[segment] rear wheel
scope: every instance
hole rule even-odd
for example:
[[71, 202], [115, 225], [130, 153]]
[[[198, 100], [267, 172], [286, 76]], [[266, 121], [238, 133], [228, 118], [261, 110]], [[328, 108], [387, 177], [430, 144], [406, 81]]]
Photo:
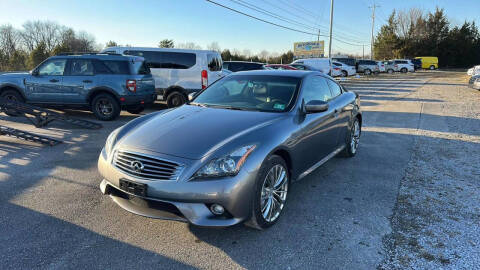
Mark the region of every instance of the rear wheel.
[[342, 70], [341, 73], [342, 73], [342, 77], [348, 77], [348, 72], [344, 70]]
[[371, 75], [372, 71], [369, 69], [365, 69], [364, 72], [365, 75]]
[[245, 225], [261, 230], [269, 227], [276, 223], [281, 215], [286, 202], [289, 185], [289, 172], [285, 161], [280, 156], [272, 155], [263, 163], [257, 176], [255, 192], [253, 198], [252, 217]]
[[403, 73], [407, 73], [408, 71], [408, 69], [406, 68], [401, 68], [400, 72], [401, 71]]
[[113, 96], [108, 94], [102, 93], [95, 96], [92, 102], [91, 106], [92, 111], [97, 119], [104, 121], [109, 121], [114, 119], [118, 117], [121, 111], [120, 106], [117, 100]]
[[431, 70], [435, 70], [435, 66], [433, 65], [432, 65], [428, 68]]
[[184, 95], [181, 93], [177, 91], [174, 91], [167, 96], [167, 105], [169, 108], [176, 107], [180, 106], [186, 103], [186, 99]]
[[[4, 90], [0, 96], [0, 97], [9, 101], [11, 101], [23, 103], [25, 102], [24, 98], [15, 90]], [[17, 112], [12, 110], [6, 110], [5, 113], [9, 116], [17, 116], [21, 115]]]
[[388, 69], [387, 72], [389, 74], [393, 74], [394, 72], [394, 70], [392, 69]]
[[352, 157], [355, 156], [359, 145], [359, 142], [361, 133], [361, 129], [360, 122], [358, 118], [355, 118], [354, 122], [351, 127], [350, 132], [347, 143], [346, 142], [346, 147], [344, 151], [344, 156], [348, 157]]

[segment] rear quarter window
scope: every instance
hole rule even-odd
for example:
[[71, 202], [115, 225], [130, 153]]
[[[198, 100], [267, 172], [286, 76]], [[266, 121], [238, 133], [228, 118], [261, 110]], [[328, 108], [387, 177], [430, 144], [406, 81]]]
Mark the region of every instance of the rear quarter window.
[[192, 53], [174, 52], [150, 51], [125, 51], [124, 54], [131, 55], [140, 56], [144, 58], [146, 63], [149, 68], [154, 68], [177, 69], [188, 69], [192, 67], [196, 64], [196, 54]]
[[218, 55], [214, 54], [207, 54], [207, 64], [210, 71], [221, 71], [222, 69], [222, 61], [220, 57]]
[[[98, 72], [96, 69], [97, 74], [116, 74], [121, 75], [130, 74], [129, 63], [128, 61], [112, 60], [104, 60], [99, 62], [101, 63], [97, 66], [101, 68]], [[100, 71], [104, 72], [106, 73], [97, 73]], [[102, 64], [104, 65], [103, 67]]]

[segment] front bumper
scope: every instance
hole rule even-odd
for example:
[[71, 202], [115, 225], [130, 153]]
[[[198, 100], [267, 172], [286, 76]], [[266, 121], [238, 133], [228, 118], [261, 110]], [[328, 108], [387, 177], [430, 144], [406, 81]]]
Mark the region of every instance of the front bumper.
[[[181, 178], [177, 180], [152, 180], [136, 179], [115, 168], [103, 150], [99, 157], [98, 168], [100, 173], [104, 178], [100, 185], [102, 193], [111, 197], [114, 202], [124, 209], [132, 213], [152, 218], [182, 221], [191, 223], [198, 226], [217, 227], [224, 227], [238, 224], [250, 217], [256, 173], [241, 172], [233, 177], [200, 181], [189, 181]], [[146, 197], [141, 197], [120, 189], [119, 179], [121, 179], [148, 185]], [[214, 215], [208, 207], [213, 203], [222, 205], [226, 210], [224, 215]]]

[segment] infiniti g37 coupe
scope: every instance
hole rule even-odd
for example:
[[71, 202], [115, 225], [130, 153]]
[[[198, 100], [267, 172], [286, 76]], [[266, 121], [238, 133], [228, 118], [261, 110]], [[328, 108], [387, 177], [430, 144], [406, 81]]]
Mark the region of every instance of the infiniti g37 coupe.
[[236, 72], [216, 82], [198, 94], [189, 104], [140, 117], [113, 131], [109, 136], [99, 157], [98, 168], [104, 179], [99, 186], [103, 194], [107, 194], [121, 207], [130, 212], [148, 217], [186, 221], [198, 226], [228, 226], [243, 222], [255, 228], [262, 229], [273, 225], [280, 217], [287, 201], [290, 183], [304, 177], [338, 153], [351, 158], [356, 154], [360, 139], [362, 119], [358, 95], [345, 89], [329, 77], [318, 72], [302, 71], [263, 71]]

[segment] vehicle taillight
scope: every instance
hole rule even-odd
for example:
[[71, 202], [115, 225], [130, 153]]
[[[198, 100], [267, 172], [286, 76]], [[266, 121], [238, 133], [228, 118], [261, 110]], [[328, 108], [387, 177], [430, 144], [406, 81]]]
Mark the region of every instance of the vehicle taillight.
[[136, 92], [137, 85], [136, 84], [136, 80], [127, 80], [126, 82], [126, 86], [128, 90], [132, 92]]
[[208, 85], [208, 74], [206, 70], [202, 70], [201, 73], [201, 79], [202, 85], [202, 89], [205, 89]]

